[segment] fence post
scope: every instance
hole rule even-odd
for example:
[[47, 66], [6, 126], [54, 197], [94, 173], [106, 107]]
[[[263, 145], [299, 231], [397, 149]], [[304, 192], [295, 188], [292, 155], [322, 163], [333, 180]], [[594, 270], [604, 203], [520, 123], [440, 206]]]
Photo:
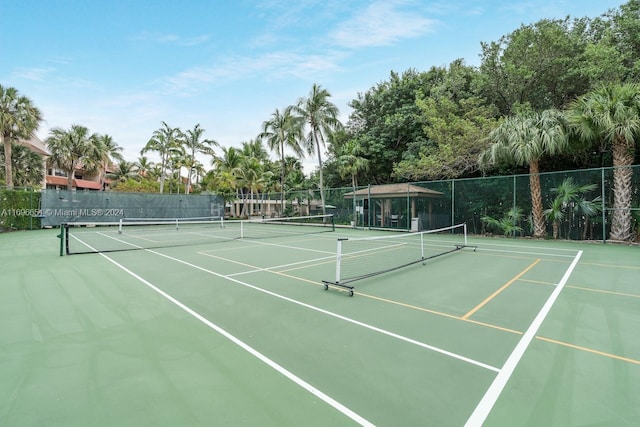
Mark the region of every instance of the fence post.
[[[406, 229], [410, 231], [411, 216], [412, 218], [411, 211], [411, 204], [410, 187], [411, 183], [407, 183], [407, 197], [406, 210], [407, 224]], [[399, 227], [400, 222], [400, 218], [398, 224]]]
[[517, 179], [515, 173], [513, 176], [513, 214], [514, 212], [513, 219], [513, 224], [514, 228], [513, 229], [512, 236], [515, 240], [516, 235], [517, 219], [515, 213], [516, 213], [517, 203], [516, 193], [517, 187], [516, 183]]
[[451, 181], [451, 222], [452, 223], [448, 224], [452, 226], [455, 225], [455, 181], [453, 178]]
[[371, 184], [368, 184], [368, 202], [367, 217], [368, 227], [370, 230], [371, 226], [371, 213], [372, 209], [371, 198]]
[[606, 215], [605, 208], [606, 210], [605, 193], [605, 175], [604, 168], [601, 168], [601, 189], [602, 207], [601, 211], [602, 213], [602, 234], [603, 244], [606, 244]]

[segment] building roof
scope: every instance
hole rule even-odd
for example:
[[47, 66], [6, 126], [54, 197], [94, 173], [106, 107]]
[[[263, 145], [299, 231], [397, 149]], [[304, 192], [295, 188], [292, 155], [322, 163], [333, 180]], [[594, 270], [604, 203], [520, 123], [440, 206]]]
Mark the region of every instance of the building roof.
[[[82, 189], [101, 190], [101, 186], [99, 182], [80, 179], [74, 179], [73, 184], [75, 188]], [[52, 185], [67, 186], [68, 179], [66, 177], [62, 177], [50, 175], [46, 175], [46, 183]]]
[[33, 151], [43, 156], [50, 156], [51, 154], [44, 143], [36, 136], [34, 134], [29, 140], [25, 140], [19, 141], [19, 143], [25, 145]]
[[378, 198], [411, 197], [438, 197], [443, 195], [443, 193], [423, 187], [412, 184], [408, 184], [393, 184], [373, 185], [356, 191], [349, 192], [344, 194], [344, 198], [353, 198], [355, 194], [355, 198], [365, 198], [369, 197], [374, 198]]

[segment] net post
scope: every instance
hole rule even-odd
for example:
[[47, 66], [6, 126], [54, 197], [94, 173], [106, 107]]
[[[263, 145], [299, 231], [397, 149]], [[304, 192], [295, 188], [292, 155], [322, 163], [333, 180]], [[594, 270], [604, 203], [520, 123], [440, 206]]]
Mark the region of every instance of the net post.
[[243, 239], [244, 237], [244, 221], [243, 219], [240, 223], [240, 239]]
[[467, 238], [467, 226], [466, 221], [463, 225], [464, 240], [464, 244], [466, 247], [468, 243]]
[[65, 248], [65, 252], [68, 256], [70, 254], [69, 243], [69, 228], [67, 223], [63, 224], [64, 228], [64, 234], [63, 236]]
[[65, 229], [64, 224], [63, 222], [60, 226], [60, 232], [58, 236], [56, 236], [60, 239], [60, 243], [59, 254], [60, 256], [64, 256], [64, 249]]
[[340, 283], [340, 271], [342, 255], [342, 241], [345, 239], [338, 239], [337, 244], [336, 266], [336, 271], [335, 284]]
[[176, 231], [180, 230], [179, 229], [179, 220], [177, 217], [175, 220]]
[[334, 231], [335, 231], [335, 215], [333, 214], [331, 214], [331, 230]]
[[118, 230], [118, 234], [122, 234], [123, 230], [123, 223], [124, 219], [122, 218], [120, 218], [119, 221]]
[[424, 252], [424, 233], [420, 233], [420, 240], [421, 254], [421, 258], [423, 261], [425, 257]]

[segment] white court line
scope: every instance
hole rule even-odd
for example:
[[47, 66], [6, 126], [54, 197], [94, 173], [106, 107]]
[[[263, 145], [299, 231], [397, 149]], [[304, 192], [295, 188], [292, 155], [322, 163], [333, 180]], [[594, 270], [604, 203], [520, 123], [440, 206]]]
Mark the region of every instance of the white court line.
[[[540, 252], [522, 251], [516, 251], [508, 249], [490, 249], [483, 247], [479, 247], [476, 252], [496, 252], [505, 253], [509, 255], [514, 254], [531, 255], [542, 256], [553, 258], [557, 257], [558, 258], [573, 258], [574, 256], [573, 254], [569, 255], [561, 254], [557, 254]], [[575, 253], [575, 250], [572, 252]]]
[[290, 267], [301, 265], [318, 263], [318, 261], [326, 261], [335, 259], [335, 255], [327, 257], [317, 258], [312, 260], [308, 260], [291, 263], [268, 267], [262, 267], [252, 266], [248, 264], [240, 262], [226, 258], [218, 256], [208, 252], [197, 252], [198, 254], [212, 258], [222, 260], [226, 262], [238, 264], [245, 266], [252, 267], [252, 269], [243, 272], [233, 273], [226, 275], [226, 277], [231, 277], [241, 275], [249, 274], [257, 272], [273, 272], [273, 270]]
[[548, 314], [568, 280], [582, 255], [583, 251], [578, 251], [573, 261], [558, 284], [554, 289], [550, 296], [518, 343], [487, 391], [467, 421], [464, 427], [477, 427], [482, 426], [503, 390], [529, 345], [534, 338], [542, 323]]
[[[570, 254], [572, 255], [556, 254], [551, 254], [547, 252], [536, 252], [516, 251], [509, 249], [488, 249], [483, 247], [479, 247], [477, 252], [496, 252], [505, 253], [508, 255], [512, 255], [516, 254], [521, 255], [533, 255], [541, 257], [546, 257], [547, 259], [552, 258], [572, 258], [576, 255]], [[575, 253], [575, 251], [572, 252]]]
[[542, 246], [537, 246], [509, 244], [493, 243], [478, 239], [476, 242], [481, 243], [482, 247], [490, 246], [503, 247], [507, 248], [511, 247], [513, 248], [528, 249], [532, 249], [547, 250], [561, 252], [569, 252], [573, 255], [576, 251], [575, 249], [557, 248]]
[[241, 281], [232, 277], [215, 272], [202, 267], [153, 250], [148, 250], [147, 251], [204, 272], [233, 282], [241, 285], [278, 298], [333, 317], [394, 338], [453, 358], [495, 372], [499, 372], [498, 368], [434, 346], [429, 345], [424, 343], [356, 320], [285, 296]]
[[[331, 254], [335, 255], [335, 251], [332, 252], [330, 251], [313, 249], [296, 246], [292, 246], [274, 243], [263, 242], [251, 240], [251, 243], [255, 246], [261, 245], [264, 246], [272, 246], [291, 249], [325, 254]], [[304, 240], [299, 240], [302, 241]]]
[[[397, 339], [453, 358], [494, 372], [498, 372], [501, 370], [495, 367], [455, 353], [394, 333], [347, 317], [282, 295], [239, 280], [235, 278], [212, 271], [205, 268], [153, 250], [143, 248], [127, 242], [123, 242], [157, 255], [174, 261], [204, 272], [233, 282], [241, 285], [278, 298], [304, 307], [327, 315], [365, 328]], [[85, 243], [81, 241], [84, 245], [90, 246]], [[78, 240], [75, 236], [71, 236]]]
[[[98, 253], [104, 258], [154, 291], [192, 316], [200, 321], [249, 353], [296, 384], [322, 400], [362, 426], [373, 426], [375, 425], [364, 418], [332, 398], [297, 376], [255, 349], [198, 313], [192, 309], [155, 286], [148, 281], [103, 253]], [[86, 246], [95, 251], [91, 246], [73, 236], [77, 240]], [[161, 255], [163, 255], [153, 251], [149, 251]]]

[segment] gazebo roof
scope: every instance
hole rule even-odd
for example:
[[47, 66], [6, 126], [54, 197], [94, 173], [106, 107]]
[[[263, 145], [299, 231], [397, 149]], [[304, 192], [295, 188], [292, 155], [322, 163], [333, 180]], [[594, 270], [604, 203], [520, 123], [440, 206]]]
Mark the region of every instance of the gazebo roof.
[[365, 198], [369, 197], [374, 198], [378, 198], [411, 197], [438, 197], [443, 195], [443, 193], [416, 185], [404, 183], [406, 184], [391, 184], [375, 185], [355, 191], [352, 191], [344, 194], [344, 198]]

